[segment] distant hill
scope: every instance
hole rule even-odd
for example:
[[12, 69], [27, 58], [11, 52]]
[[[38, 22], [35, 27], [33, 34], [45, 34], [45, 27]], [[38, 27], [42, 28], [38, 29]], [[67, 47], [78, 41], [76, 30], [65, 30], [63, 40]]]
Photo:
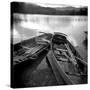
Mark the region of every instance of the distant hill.
[[11, 12], [13, 13], [17, 13], [30, 14], [40, 14], [53, 15], [87, 15], [87, 7], [82, 7], [76, 8], [72, 6], [60, 7], [45, 7], [38, 5], [30, 3], [26, 4], [23, 2], [12, 2], [11, 5]]

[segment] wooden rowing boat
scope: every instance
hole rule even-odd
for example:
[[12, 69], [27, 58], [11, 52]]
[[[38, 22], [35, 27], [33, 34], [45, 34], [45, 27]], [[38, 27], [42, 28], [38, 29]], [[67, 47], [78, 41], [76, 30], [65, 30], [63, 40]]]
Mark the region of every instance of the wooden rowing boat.
[[[71, 81], [72, 82], [74, 83], [72, 84], [83, 84], [87, 83], [87, 64], [82, 58], [73, 46], [67, 39], [65, 35], [58, 33], [57, 33], [53, 36], [52, 43], [52, 51], [55, 57], [57, 64], [58, 66], [59, 64], [59, 69], [61, 69], [64, 75], [65, 74]], [[65, 78], [64, 76], [63, 78]]]

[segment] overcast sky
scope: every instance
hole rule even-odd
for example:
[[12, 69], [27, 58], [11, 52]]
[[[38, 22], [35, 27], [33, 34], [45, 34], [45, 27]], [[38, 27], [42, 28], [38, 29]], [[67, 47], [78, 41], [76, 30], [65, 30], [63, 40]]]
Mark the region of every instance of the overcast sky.
[[[42, 6], [46, 6], [50, 4], [55, 4], [52, 6], [55, 6], [59, 4], [72, 5], [77, 7], [80, 6], [88, 6], [88, 1], [86, 0], [15, 0], [17, 1], [21, 2], [19, 1], [23, 2], [21, 1], [29, 3], [30, 1], [30, 3], [41, 4]], [[51, 5], [50, 6], [51, 8]]]

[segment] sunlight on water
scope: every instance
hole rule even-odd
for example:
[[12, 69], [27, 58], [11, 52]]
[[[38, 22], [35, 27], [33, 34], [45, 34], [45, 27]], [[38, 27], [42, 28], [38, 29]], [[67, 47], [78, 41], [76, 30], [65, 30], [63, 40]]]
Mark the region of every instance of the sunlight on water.
[[[87, 16], [58, 16], [57, 14], [56, 16], [52, 16], [52, 15], [22, 15], [22, 14], [15, 14], [14, 17], [19, 18], [21, 21], [18, 24], [15, 24], [15, 27], [14, 27], [17, 30], [16, 32], [19, 32], [20, 34], [23, 34], [23, 37], [22, 38], [23, 38], [23, 41], [24, 39], [29, 39], [30, 38], [30, 36], [32, 37], [33, 36], [39, 35], [39, 33], [37, 33], [41, 31], [41, 32], [50, 32], [50, 33], [53, 33], [53, 32], [61, 32], [67, 34], [69, 36], [77, 40], [72, 40], [75, 41], [75, 43], [80, 44], [84, 38], [84, 34], [83, 31], [87, 31]], [[32, 35], [27, 35], [27, 33], [26, 30], [28, 31], [28, 33], [31, 33]], [[33, 33], [31, 33], [31, 30], [32, 32], [36, 32], [36, 34], [35, 33], [33, 34]], [[20, 39], [17, 34], [17, 38]], [[22, 30], [20, 30], [20, 27]], [[25, 31], [24, 29], [26, 29]], [[13, 33], [15, 33], [14, 31]], [[24, 28], [24, 29], [21, 28]], [[19, 35], [22, 36], [22, 35]], [[15, 36], [16, 37], [16, 35]], [[19, 29], [18, 28], [19, 28]], [[17, 29], [18, 29], [18, 30]], [[78, 39], [77, 39], [78, 38]]]

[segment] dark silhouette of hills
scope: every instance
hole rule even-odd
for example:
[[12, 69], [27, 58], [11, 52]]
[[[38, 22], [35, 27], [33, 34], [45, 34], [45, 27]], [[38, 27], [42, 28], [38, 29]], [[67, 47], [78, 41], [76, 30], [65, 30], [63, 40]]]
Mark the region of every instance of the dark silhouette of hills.
[[82, 7], [76, 8], [72, 6], [60, 7], [53, 8], [51, 7], [42, 7], [42, 6], [30, 3], [27, 3], [27, 4], [23, 2], [12, 2], [11, 5], [11, 11], [12, 13], [16, 13], [31, 14], [39, 14], [54, 15], [87, 15], [88, 13], [87, 14], [88, 10], [87, 9], [89, 8], [86, 7]]

